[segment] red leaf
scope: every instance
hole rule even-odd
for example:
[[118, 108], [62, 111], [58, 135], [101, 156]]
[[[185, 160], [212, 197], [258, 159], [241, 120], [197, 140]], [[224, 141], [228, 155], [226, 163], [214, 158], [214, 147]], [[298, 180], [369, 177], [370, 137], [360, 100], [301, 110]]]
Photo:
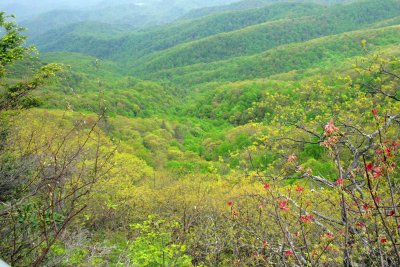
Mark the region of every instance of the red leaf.
[[343, 178], [339, 178], [336, 180], [336, 184], [339, 185], [343, 185], [344, 179]]
[[293, 254], [292, 250], [287, 250], [284, 252], [284, 256], [288, 257], [293, 255]]
[[372, 171], [373, 167], [373, 164], [372, 163], [368, 163], [366, 164], [366, 168], [368, 171]]
[[279, 202], [279, 206], [281, 210], [285, 211], [289, 211], [289, 207], [287, 207], [287, 200], [282, 200], [280, 201]]
[[303, 192], [305, 188], [299, 185], [296, 187], [296, 191], [300, 193], [301, 192]]

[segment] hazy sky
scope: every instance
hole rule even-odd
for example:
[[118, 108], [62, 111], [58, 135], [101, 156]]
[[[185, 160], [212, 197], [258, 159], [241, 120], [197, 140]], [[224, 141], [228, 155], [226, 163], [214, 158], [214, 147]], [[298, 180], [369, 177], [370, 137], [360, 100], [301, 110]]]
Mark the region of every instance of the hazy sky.
[[101, 6], [110, 6], [124, 4], [134, 4], [134, 3], [157, 6], [158, 3], [166, 4], [170, 3], [180, 7], [184, 7], [189, 9], [198, 7], [218, 5], [237, 1], [239, 0], [0, 0], [0, 10], [5, 11], [8, 13], [15, 13], [20, 20], [30, 18], [38, 15], [41, 13], [57, 9], [77, 9]]
[[[25, 19], [39, 15], [41, 13], [57, 9], [71, 9], [86, 8], [91, 6], [95, 6], [101, 2], [110, 3], [115, 5], [119, 4], [128, 3], [143, 2], [144, 1], [129, 0], [77, 0], [0, 0], [0, 9], [8, 13], [12, 13], [16, 14], [19, 19]], [[146, 2], [150, 2], [153, 0], [143, 0]]]
[[28, 29], [26, 34], [31, 37], [37, 36], [45, 33], [53, 29], [67, 27], [70, 25], [88, 22], [95, 22], [106, 23], [112, 25], [123, 26], [128, 31], [136, 30], [151, 26], [160, 25], [171, 22], [179, 18], [191, 10], [209, 6], [214, 6], [228, 4], [241, 0], [0, 0], [0, 11], [4, 11], [8, 14], [14, 14], [18, 24]]

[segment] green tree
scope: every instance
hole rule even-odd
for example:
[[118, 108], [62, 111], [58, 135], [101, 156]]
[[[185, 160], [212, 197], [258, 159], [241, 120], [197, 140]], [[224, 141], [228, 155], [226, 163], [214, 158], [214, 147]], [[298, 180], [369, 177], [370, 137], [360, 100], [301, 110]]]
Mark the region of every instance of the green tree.
[[134, 240], [130, 246], [130, 255], [133, 260], [134, 266], [181, 266], [192, 266], [191, 259], [188, 255], [185, 255], [186, 250], [186, 246], [173, 241], [171, 233], [175, 230], [180, 228], [179, 223], [173, 222], [167, 222], [163, 220], [156, 220], [155, 216], [149, 216], [149, 219], [141, 224], [135, 224], [131, 225], [132, 229], [139, 231], [139, 236]]
[[91, 187], [104, 174], [103, 170], [112, 168], [106, 161], [113, 155], [113, 150], [104, 150], [100, 144], [107, 141], [98, 126], [103, 114], [93, 118], [78, 118], [72, 114], [31, 110], [22, 110], [30, 106], [30, 93], [45, 84], [61, 70], [62, 66], [58, 64], [48, 64], [39, 68], [23, 79], [7, 74], [7, 69], [13, 64], [31, 58], [35, 48], [23, 46], [26, 37], [21, 34], [22, 29], [9, 19], [4, 13], [0, 13], [0, 32], [4, 33], [0, 38], [0, 150], [0, 257], [7, 261], [13, 266], [38, 266], [44, 263], [51, 248], [61, 237], [71, 223], [87, 206], [84, 199], [89, 195]]
[[14, 16], [6, 16], [4, 12], [0, 12], [0, 32], [4, 32], [0, 39], [0, 110], [13, 109], [20, 107], [29, 106], [30, 101], [25, 101], [29, 93], [48, 82], [49, 78], [56, 76], [57, 72], [62, 71], [62, 66], [59, 64], [48, 64], [40, 68], [34, 73], [30, 79], [26, 80], [22, 80], [15, 82], [8, 82], [7, 67], [8, 66], [23, 59], [31, 56], [35, 51], [34, 47], [29, 47], [23, 46], [27, 38], [20, 33], [25, 29], [20, 27], [14, 22], [9, 20]]

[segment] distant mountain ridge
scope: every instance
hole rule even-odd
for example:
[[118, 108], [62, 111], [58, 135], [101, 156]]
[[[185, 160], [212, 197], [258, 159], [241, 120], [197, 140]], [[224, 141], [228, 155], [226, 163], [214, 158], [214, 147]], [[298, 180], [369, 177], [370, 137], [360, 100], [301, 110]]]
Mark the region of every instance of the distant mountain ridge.
[[[138, 32], [130, 33], [123, 37], [114, 44], [105, 42], [97, 44], [97, 48], [108, 46], [119, 45], [119, 52], [123, 50], [129, 50], [132, 57], [139, 57], [152, 52], [169, 48], [178, 44], [203, 38], [217, 34], [237, 30], [249, 26], [289, 16], [297, 17], [317, 13], [323, 7], [318, 5], [312, 4], [283, 3], [263, 8], [232, 12], [219, 14], [191, 21], [178, 21], [172, 24], [153, 28]], [[76, 51], [67, 49], [65, 51], [83, 52], [98, 56], [102, 54], [96, 54], [94, 50], [85, 50], [85, 44], [89, 42], [96, 42], [96, 40], [85, 40], [85, 37], [81, 35], [77, 36], [76, 31], [80, 29], [78, 24], [72, 27], [68, 26], [63, 28], [56, 29], [32, 40], [38, 47], [44, 51], [56, 51], [64, 46], [74, 42], [76, 48], [81, 49]], [[110, 39], [115, 40], [115, 36], [110, 35]], [[115, 58], [118, 51], [114, 51]], [[50, 38], [54, 35], [59, 38]], [[124, 60], [127, 57], [123, 56]]]
[[181, 19], [191, 19], [198, 18], [218, 13], [225, 12], [236, 11], [250, 9], [264, 7], [268, 5], [283, 3], [306, 3], [329, 4], [336, 4], [341, 3], [352, 2], [352, 0], [247, 0], [232, 3], [228, 5], [211, 7], [206, 7], [193, 10], [186, 13]]
[[14, 13], [19, 14], [18, 19], [21, 25], [27, 28], [29, 36], [35, 36], [57, 28], [67, 26], [76, 23], [90, 21], [127, 26], [127, 30], [138, 29], [150, 26], [165, 24], [178, 18], [190, 10], [209, 6], [229, 4], [238, 0], [195, 1], [183, 0], [149, 0], [145, 1], [137, 0], [118, 0], [114, 1], [94, 0], [85, 1], [85, 2], [73, 0], [53, 1], [46, 0], [37, 2], [23, 0], [17, 3], [10, 1], [0, 3], [0, 10], [4, 10], [8, 13]]
[[238, 11], [224, 12], [188, 21], [182, 20], [169, 25], [162, 26], [127, 34], [123, 34], [123, 27], [117, 27], [106, 25], [96, 27], [95, 24], [78, 24], [50, 31], [46, 34], [32, 40], [42, 51], [49, 52], [63, 51], [83, 53], [120, 62], [132, 68], [135, 73], [150, 73], [202, 63], [206, 63], [259, 53], [282, 45], [307, 41], [319, 37], [367, 28], [377, 23], [385, 21], [390, 24], [382, 26], [396, 25], [396, 21], [388, 22], [400, 15], [400, 2], [396, 0], [379, 1], [375, 0], [367, 0], [347, 4], [325, 5], [310, 3], [281, 3], [268, 5], [261, 8], [246, 9]]
[[[217, 34], [204, 38], [179, 44], [171, 48], [154, 53], [134, 61], [134, 65], [139, 65], [143, 73], [152, 72], [156, 70], [166, 69], [217, 61], [240, 56], [256, 54], [270, 49], [282, 45], [307, 41], [319, 37], [333, 35], [345, 32], [361, 29], [373, 23], [395, 17], [400, 13], [400, 1], [386, 1], [381, 3], [374, 1], [366, 1], [345, 5], [333, 6], [325, 8], [323, 6], [307, 5], [308, 10], [303, 12], [304, 17], [296, 6], [293, 10], [298, 12], [288, 13], [285, 19], [273, 19], [273, 20], [249, 26], [236, 30]], [[284, 9], [291, 10], [289, 5], [282, 8]], [[256, 12], [264, 9], [255, 9]]]

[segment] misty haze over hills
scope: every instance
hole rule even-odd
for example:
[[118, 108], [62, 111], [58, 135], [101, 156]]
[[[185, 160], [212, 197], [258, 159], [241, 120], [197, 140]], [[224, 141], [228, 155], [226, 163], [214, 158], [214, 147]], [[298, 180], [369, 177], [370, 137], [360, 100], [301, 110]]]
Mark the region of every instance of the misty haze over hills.
[[98, 3], [102, 0], [89, 0], [85, 1], [73, 0], [62, 0], [58, 1], [52, 0], [41, 0], [37, 1], [25, 0], [4, 0], [0, 2], [0, 8], [10, 13], [14, 13], [18, 16], [19, 20], [29, 19], [42, 13], [57, 9], [69, 9], [86, 7]]
[[79, 22], [88, 21], [96, 21], [105, 23], [125, 25], [131, 28], [139, 28], [166, 23], [178, 18], [187, 12], [194, 9], [205, 7], [228, 4], [238, 0], [204, 0], [200, 1], [178, 0], [119, 0], [115, 1], [97, 0], [79, 1], [81, 0], [63, 0], [59, 1], [51, 0], [42, 0], [38, 1], [24, 0], [17, 1], [11, 0], [0, 1], [0, 9], [17, 15], [17, 19], [21, 24], [29, 29], [29, 34], [33, 35], [44, 32], [50, 29]]
[[[139, 0], [119, 0], [115, 1], [99, 0], [89, 0], [85, 1], [75, 0], [42, 0], [38, 1], [24, 0], [15, 1], [13, 0], [5, 0], [0, 2], [0, 9], [9, 14], [15, 14], [19, 23], [28, 29], [27, 35], [32, 36], [36, 36], [44, 33], [50, 30], [78, 23], [91, 22], [97, 22], [109, 24], [117, 28], [116, 32], [125, 31], [129, 31], [141, 29], [151, 26], [162, 25], [180, 19], [193, 19], [215, 13], [228, 11], [239, 10], [250, 8], [258, 8], [266, 5], [287, 2], [295, 2], [290, 0], [247, 0], [243, 1], [235, 0], [152, 0], [145, 1]], [[349, 0], [300, 0], [296, 2], [335, 3], [350, 2]]]

